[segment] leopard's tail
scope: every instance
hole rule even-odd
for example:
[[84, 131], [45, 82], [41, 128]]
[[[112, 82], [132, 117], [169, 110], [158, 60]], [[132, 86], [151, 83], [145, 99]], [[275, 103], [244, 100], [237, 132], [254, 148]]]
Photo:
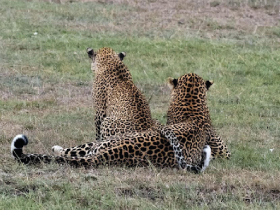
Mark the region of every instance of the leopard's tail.
[[201, 171], [199, 172], [203, 172], [209, 165], [211, 157], [211, 149], [209, 145], [205, 145], [203, 149], [202, 156], [202, 162]]
[[22, 148], [28, 144], [28, 139], [25, 135], [21, 134], [20, 134], [16, 136], [15, 136], [11, 144], [11, 152], [12, 156], [16, 158], [16, 159], [22, 155], [23, 153]]
[[23, 147], [27, 145], [28, 143], [28, 139], [25, 135], [21, 134], [20, 134], [16, 136], [15, 136], [11, 144], [11, 153], [12, 155], [18, 162], [26, 164], [48, 163], [54, 162], [57, 163], [68, 163], [71, 165], [76, 165], [74, 166], [80, 165], [84, 165], [80, 163], [82, 162], [73, 158], [68, 158], [57, 156], [53, 156], [45, 154], [24, 154], [23, 151]]
[[34, 164], [43, 162], [44, 163], [49, 163], [53, 161], [58, 162], [64, 162], [66, 161], [62, 158], [56, 158], [56, 157], [44, 154], [24, 154], [23, 151], [23, 147], [27, 145], [28, 143], [28, 139], [25, 135], [21, 134], [20, 134], [15, 137], [14, 138], [11, 144], [11, 153], [14, 158], [19, 162], [26, 164]]
[[202, 152], [201, 159], [200, 163], [197, 165], [191, 165], [187, 164], [186, 163], [185, 168], [188, 170], [192, 171], [196, 173], [202, 173], [209, 165], [211, 158], [211, 149], [209, 145], [205, 145]]

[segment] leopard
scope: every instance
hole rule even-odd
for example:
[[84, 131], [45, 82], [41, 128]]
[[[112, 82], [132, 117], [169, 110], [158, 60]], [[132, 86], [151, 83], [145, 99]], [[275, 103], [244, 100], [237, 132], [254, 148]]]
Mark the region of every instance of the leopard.
[[131, 74], [128, 68], [123, 62], [124, 57], [126, 56], [126, 52], [117, 53], [112, 49], [108, 47], [104, 47], [95, 51], [91, 48], [87, 48], [87, 53], [91, 61], [91, 69], [94, 75], [93, 90], [93, 106], [95, 110], [95, 119], [96, 141], [101, 141], [110, 136], [137, 131], [140, 132], [149, 129], [154, 124], [154, 120], [152, 120], [151, 113], [148, 103], [145, 97], [133, 82]]
[[[199, 153], [190, 151], [196, 148], [201, 148], [205, 145], [208, 145], [211, 149], [211, 160], [220, 157], [229, 159], [231, 154], [228, 149], [224, 141], [216, 133], [212, 125], [209, 110], [207, 106], [206, 97], [207, 92], [214, 82], [209, 80], [205, 81], [199, 76], [195, 74], [186, 74], [177, 79], [172, 78], [168, 78], [168, 85], [171, 90], [171, 97], [172, 99], [167, 114], [167, 122], [165, 127], [160, 131], [170, 142], [173, 147], [176, 159], [180, 167], [184, 168], [184, 165], [198, 159], [199, 157]], [[198, 141], [194, 141], [197, 145], [196, 147], [188, 141], [186, 134], [190, 133], [193, 133], [192, 139], [198, 139]], [[203, 91], [204, 88], [207, 91]]]
[[[177, 79], [169, 79], [169, 82], [173, 88], [171, 93], [170, 104], [168, 111], [168, 119], [166, 125], [155, 123], [148, 129], [144, 131], [138, 131], [110, 136], [104, 141], [87, 143], [76, 147], [63, 149], [64, 155], [59, 156], [55, 156], [44, 154], [23, 154], [23, 147], [28, 144], [28, 140], [26, 136], [22, 134], [16, 136], [11, 143], [11, 152], [14, 158], [18, 161], [25, 164], [33, 164], [42, 162], [47, 163], [53, 162], [62, 163], [66, 163], [73, 166], [96, 167], [100, 165], [146, 166], [151, 164], [158, 167], [176, 167], [181, 169], [198, 173], [202, 172], [209, 166], [211, 153], [211, 147], [207, 144], [211, 138], [207, 135], [212, 134], [212, 130], [210, 115], [206, 100], [206, 93], [213, 82], [203, 80], [200, 76], [190, 73], [182, 76]], [[71, 154], [70, 158], [67, 154]]]

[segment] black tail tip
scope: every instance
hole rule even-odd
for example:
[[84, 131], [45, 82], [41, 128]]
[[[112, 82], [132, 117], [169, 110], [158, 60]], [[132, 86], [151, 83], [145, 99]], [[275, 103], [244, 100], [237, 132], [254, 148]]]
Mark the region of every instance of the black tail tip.
[[25, 135], [21, 134], [20, 134], [15, 137], [14, 138], [11, 144], [11, 153], [14, 154], [14, 151], [19, 149], [21, 150], [23, 146], [27, 145], [28, 143], [28, 139]]

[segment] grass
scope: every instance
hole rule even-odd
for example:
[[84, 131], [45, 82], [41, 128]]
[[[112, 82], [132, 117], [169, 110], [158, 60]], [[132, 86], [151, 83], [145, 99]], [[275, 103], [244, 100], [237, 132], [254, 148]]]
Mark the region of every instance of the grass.
[[[276, 18], [280, 8], [278, 1], [209, 1], [199, 4], [192, 1], [163, 2], [151, 1], [100, 1], [64, 1], [60, 4], [41, 1], [1, 0], [0, 33], [0, 139], [1, 148], [0, 187], [1, 196], [0, 209], [211, 209], [276, 209], [280, 207], [279, 169], [280, 152], [279, 135], [280, 106], [279, 89], [280, 72], [278, 68], [280, 59], [279, 40], [279, 25]], [[169, 98], [169, 90], [165, 82], [168, 77], [178, 77], [184, 73], [194, 72], [206, 79], [215, 81], [208, 94], [208, 102], [213, 123], [218, 132], [227, 143], [232, 153], [231, 160], [214, 160], [204, 174], [198, 175], [171, 169], [107, 167], [88, 170], [56, 165], [25, 166], [17, 164], [10, 156], [10, 143], [13, 137], [20, 133], [26, 134], [31, 140], [25, 152], [49, 153], [52, 145], [71, 146], [94, 140], [94, 121], [91, 94], [92, 81], [93, 77], [85, 50], [88, 46], [97, 49], [104, 46], [108, 46], [119, 52], [124, 51], [128, 54], [124, 61], [131, 71], [134, 81], [149, 101], [153, 116], [165, 124]]]

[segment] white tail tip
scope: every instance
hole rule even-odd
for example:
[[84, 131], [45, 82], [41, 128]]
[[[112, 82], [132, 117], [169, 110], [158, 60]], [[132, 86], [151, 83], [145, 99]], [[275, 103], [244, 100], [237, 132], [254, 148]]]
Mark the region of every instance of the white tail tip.
[[209, 165], [211, 157], [211, 149], [209, 145], [205, 145], [207, 146], [204, 146], [203, 151], [205, 153], [205, 157], [203, 166], [201, 170], [202, 173]]

